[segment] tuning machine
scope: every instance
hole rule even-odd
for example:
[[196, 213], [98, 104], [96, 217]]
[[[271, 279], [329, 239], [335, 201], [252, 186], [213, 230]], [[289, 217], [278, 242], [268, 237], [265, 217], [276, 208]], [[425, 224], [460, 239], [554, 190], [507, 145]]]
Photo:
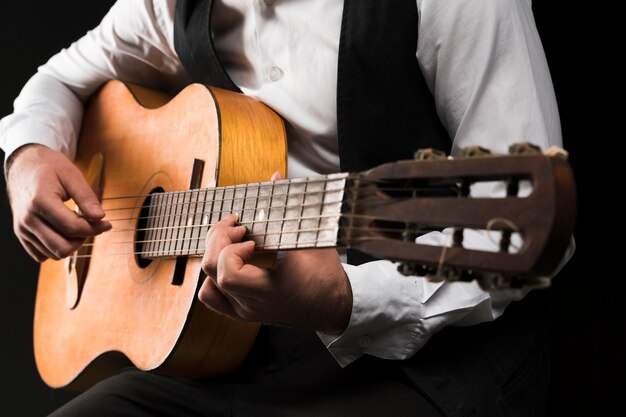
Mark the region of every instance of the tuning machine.
[[423, 148], [417, 150], [414, 155], [414, 159], [419, 161], [438, 160], [442, 160], [447, 158], [446, 153], [440, 150], [433, 148]]
[[466, 158], [483, 157], [492, 155], [492, 153], [489, 149], [481, 147], [482, 146], [467, 146], [462, 149], [462, 151], [461, 156]]
[[405, 276], [419, 276], [423, 277], [429, 281], [437, 283], [442, 281], [455, 282], [467, 282], [476, 281], [480, 288], [487, 292], [505, 289], [534, 288], [549, 288], [552, 280], [548, 277], [524, 277], [500, 274], [501, 273], [476, 273], [472, 271], [464, 270], [459, 270], [445, 266], [439, 270], [434, 267], [406, 262], [399, 262], [398, 271]]
[[555, 146], [551, 146], [545, 153], [546, 156], [558, 158], [564, 160], [568, 160], [569, 156], [569, 154], [565, 149]]
[[489, 292], [501, 289], [539, 288], [548, 288], [551, 284], [551, 279], [548, 277], [529, 277], [509, 276], [501, 274], [484, 274], [476, 278], [478, 285], [485, 291]]
[[541, 154], [542, 152], [540, 147], [529, 142], [517, 142], [519, 143], [514, 143], [510, 145], [508, 150], [510, 155], [532, 155]]
[[407, 262], [400, 262], [399, 267], [398, 265], [398, 270], [402, 275], [407, 276], [425, 276], [429, 274], [433, 269], [425, 265], [421, 265], [413, 263]]

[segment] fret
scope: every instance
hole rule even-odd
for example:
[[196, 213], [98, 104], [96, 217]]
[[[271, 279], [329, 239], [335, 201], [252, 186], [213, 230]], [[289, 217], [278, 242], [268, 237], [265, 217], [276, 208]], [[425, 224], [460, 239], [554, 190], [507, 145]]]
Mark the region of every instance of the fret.
[[167, 204], [167, 194], [159, 194], [159, 211], [157, 219], [158, 221], [158, 235], [156, 240], [157, 252], [156, 256], [163, 256], [165, 247], [167, 228], [166, 230], [167, 219], [167, 215], [169, 208]]
[[323, 241], [320, 240], [320, 232], [322, 228], [322, 217], [324, 209], [324, 206], [327, 188], [329, 183], [328, 181], [323, 184], [321, 196], [321, 202], [319, 206], [318, 216], [317, 223], [317, 229], [315, 239], [316, 237], [316, 246], [320, 246], [323, 245]]
[[[145, 214], [147, 217], [145, 224], [145, 228], [143, 232], [143, 241], [140, 247], [139, 252], [140, 252], [139, 256], [142, 258], [150, 258], [154, 256], [154, 245], [155, 223], [156, 219], [154, 213], [158, 207], [155, 205], [155, 201], [156, 195], [152, 195], [149, 200], [149, 205], [148, 209]], [[142, 210], [139, 210], [139, 216], [143, 215]], [[142, 224], [141, 219], [140, 220], [139, 224]]]
[[222, 208], [219, 214], [219, 220], [223, 219], [227, 215], [234, 212], [235, 204], [234, 198], [235, 196], [235, 191], [234, 187], [224, 187], [224, 194]]
[[287, 196], [289, 189], [289, 182], [285, 181], [277, 181], [272, 186], [272, 198], [271, 198], [267, 225], [265, 249], [279, 249], [284, 223], [287, 200]]
[[188, 255], [191, 242], [191, 238], [192, 230], [194, 223], [193, 212], [191, 208], [192, 204], [192, 200], [194, 192], [192, 190], [188, 190], [183, 193], [183, 204], [180, 224], [182, 228], [182, 234], [181, 238], [180, 252], [177, 252], [178, 255]]
[[[144, 227], [142, 240], [143, 240], [139, 246], [138, 252], [139, 257], [144, 258], [151, 258], [154, 254], [154, 239], [156, 218], [154, 214], [157, 208], [154, 204], [155, 199], [155, 195], [151, 195], [149, 201], [148, 208], [142, 213], [141, 209], [138, 213], [140, 217], [138, 223], [138, 227]], [[145, 223], [141, 222], [145, 217]], [[141, 232], [140, 228], [136, 231]], [[140, 232], [136, 235], [141, 236]], [[146, 226], [139, 226], [143, 224]]]
[[303, 217], [305, 213], [305, 206], [306, 202], [307, 190], [309, 182], [308, 181], [304, 183], [304, 187], [302, 195], [302, 202], [300, 208], [300, 212], [298, 220], [298, 224], [296, 238], [295, 247], [297, 248], [299, 243], [303, 241], [302, 237], [306, 232], [302, 234], [303, 226]]
[[209, 209], [203, 209], [202, 216], [202, 227], [200, 231], [199, 248], [199, 255], [205, 252], [205, 246], [206, 236], [211, 225], [215, 223], [216, 211], [221, 210], [222, 198], [220, 195], [219, 190], [213, 188], [208, 190], [207, 191], [205, 201], [210, 201], [210, 204], [204, 206]]
[[297, 247], [297, 242], [300, 223], [300, 214], [302, 209], [303, 199], [303, 192], [306, 179], [302, 178], [297, 178], [288, 182], [288, 188], [284, 214], [283, 219], [282, 232], [279, 245], [281, 249], [292, 249]]
[[175, 245], [174, 238], [175, 233], [176, 213], [176, 199], [177, 195], [174, 193], [167, 193], [167, 202], [168, 210], [166, 226], [166, 232], [164, 248], [164, 256], [170, 256], [174, 248], [171, 246]]
[[169, 256], [176, 256], [180, 251], [181, 240], [180, 235], [183, 230], [181, 227], [182, 215], [182, 198], [184, 194], [183, 192], [172, 192], [174, 202], [173, 203], [173, 209], [174, 213], [172, 221], [172, 227], [171, 244], [168, 253]]
[[156, 241], [157, 253], [155, 253], [155, 256], [163, 256], [164, 252], [164, 247], [166, 242], [165, 238], [166, 232], [165, 225], [167, 220], [166, 215], [169, 208], [166, 204], [166, 194], [158, 194], [158, 202], [159, 208], [157, 217], [158, 221], [156, 226], [158, 229], [158, 234], [156, 234]]
[[[232, 188], [234, 189], [234, 194], [232, 207], [231, 212], [237, 214], [239, 222], [247, 222], [251, 219], [244, 217], [244, 207], [247, 189], [247, 186], [236, 186]], [[225, 213], [224, 216], [225, 216], [229, 213]]]
[[248, 233], [252, 235], [258, 234], [259, 226], [257, 223], [257, 213], [259, 193], [260, 183], [251, 184], [246, 187], [245, 197], [244, 202], [244, 209], [243, 222], [249, 222]]
[[301, 230], [298, 237], [297, 247], [312, 247], [316, 246], [318, 235], [318, 226], [320, 209], [325, 183], [325, 181], [319, 181], [315, 180], [306, 182], [305, 191], [303, 197], [303, 203], [301, 213], [300, 226]]
[[341, 215], [341, 207], [343, 203], [347, 174], [333, 174], [328, 176], [324, 191], [324, 202], [322, 206], [319, 229], [318, 240], [317, 247], [331, 247], [336, 246], [337, 242], [339, 227], [339, 222]]
[[269, 183], [264, 183], [259, 185], [257, 205], [262, 207], [259, 212], [255, 212], [256, 227], [254, 228], [253, 235], [260, 236], [255, 239], [260, 248], [266, 248], [267, 244], [268, 234], [269, 214], [270, 214], [272, 198], [274, 193], [274, 182]]
[[168, 248], [168, 256], [176, 255], [179, 251], [180, 246], [181, 242], [179, 238], [179, 235], [181, 231], [180, 225], [182, 216], [182, 204], [181, 199], [182, 193], [176, 192], [172, 193], [173, 199], [173, 214], [172, 218], [171, 227], [170, 244]]
[[190, 254], [196, 254], [200, 253], [200, 243], [203, 226], [203, 220], [206, 214], [204, 213], [208, 194], [207, 189], [200, 189], [194, 192], [196, 204], [195, 203], [194, 211], [195, 213], [193, 223], [194, 225], [192, 231], [192, 241], [190, 244]]

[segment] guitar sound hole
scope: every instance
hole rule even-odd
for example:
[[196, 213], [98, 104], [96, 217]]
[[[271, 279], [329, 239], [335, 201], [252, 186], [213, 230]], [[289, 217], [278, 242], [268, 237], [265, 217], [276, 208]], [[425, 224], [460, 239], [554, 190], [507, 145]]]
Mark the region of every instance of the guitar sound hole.
[[154, 217], [155, 215], [152, 209], [152, 198], [155, 193], [160, 193], [164, 192], [164, 188], [158, 187], [150, 192], [148, 197], [145, 200], [139, 212], [135, 231], [134, 250], [136, 263], [141, 268], [145, 268], [149, 266], [153, 260], [150, 256], [150, 254], [154, 253], [154, 249], [150, 249], [156, 245], [150, 245], [150, 243], [159, 243], [154, 240], [158, 239], [157, 235], [150, 226], [156, 222], [154, 220], [150, 222], [150, 217]]

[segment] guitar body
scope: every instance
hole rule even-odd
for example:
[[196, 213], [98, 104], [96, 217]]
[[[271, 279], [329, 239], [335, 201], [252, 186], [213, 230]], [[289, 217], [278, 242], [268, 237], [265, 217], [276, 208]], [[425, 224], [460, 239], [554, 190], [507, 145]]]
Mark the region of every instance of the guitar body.
[[[66, 260], [44, 262], [41, 267], [37, 292], [34, 325], [34, 348], [37, 365], [43, 380], [51, 387], [71, 386], [83, 389], [129, 363], [143, 370], [193, 377], [205, 377], [228, 373], [237, 367], [246, 356], [256, 336], [259, 325], [232, 321], [205, 308], [197, 299], [197, 291], [203, 279], [200, 258], [189, 258], [182, 262], [171, 256], [142, 262], [135, 255], [137, 219], [146, 195], [155, 190], [171, 191], [188, 189], [194, 176], [197, 187], [211, 187], [268, 180], [276, 169], [286, 173], [286, 142], [282, 120], [266, 106], [245, 96], [197, 84], [191, 85], [174, 97], [111, 80], [87, 104], [75, 162], [87, 177], [97, 177], [104, 208], [114, 226], [113, 230], [96, 237], [82, 277], [77, 278], [75, 268]], [[201, 160], [200, 170], [193, 174], [194, 160]]]

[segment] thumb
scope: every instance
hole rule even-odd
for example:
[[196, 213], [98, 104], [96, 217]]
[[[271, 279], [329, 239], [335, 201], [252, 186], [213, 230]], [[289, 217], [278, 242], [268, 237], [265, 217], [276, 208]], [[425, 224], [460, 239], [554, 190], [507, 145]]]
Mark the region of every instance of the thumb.
[[[248, 241], [236, 243], [230, 246], [227, 251], [224, 252], [224, 265], [227, 269], [231, 267], [237, 270], [243, 268], [247, 265], [247, 261], [253, 256], [255, 248], [255, 241]], [[235, 255], [233, 256], [227, 256], [229, 255]]]

